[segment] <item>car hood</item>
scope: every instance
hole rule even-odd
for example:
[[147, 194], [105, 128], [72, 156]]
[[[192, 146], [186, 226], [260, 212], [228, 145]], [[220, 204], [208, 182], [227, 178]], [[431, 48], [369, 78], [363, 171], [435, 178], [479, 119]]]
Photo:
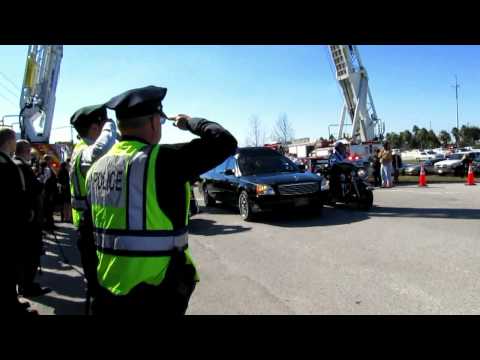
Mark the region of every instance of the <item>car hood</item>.
[[420, 168], [420, 165], [408, 165], [410, 166], [406, 166], [405, 169], [406, 170], [414, 170]]
[[445, 165], [450, 166], [454, 164], [457, 164], [461, 162], [461, 160], [445, 160], [443, 161], [442, 161], [435, 163], [435, 166], [440, 166]]
[[268, 185], [281, 184], [291, 183], [312, 182], [321, 182], [321, 177], [317, 175], [309, 173], [271, 173], [267, 174], [260, 174], [256, 175], [242, 176], [242, 179], [248, 182], [256, 184], [264, 184]]

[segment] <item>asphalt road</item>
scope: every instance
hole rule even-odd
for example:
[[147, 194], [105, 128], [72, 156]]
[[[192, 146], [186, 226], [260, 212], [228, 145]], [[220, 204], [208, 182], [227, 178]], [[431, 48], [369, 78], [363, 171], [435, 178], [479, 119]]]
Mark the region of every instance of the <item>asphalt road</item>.
[[[322, 216], [310, 216], [297, 211], [266, 217], [255, 223], [244, 222], [234, 210], [223, 206], [207, 209], [191, 219], [190, 246], [200, 272], [201, 280], [191, 299], [187, 314], [480, 314], [480, 186], [468, 187], [461, 184], [435, 184], [425, 188], [403, 186], [375, 191], [374, 208], [369, 212], [362, 212], [343, 207], [325, 207]], [[83, 310], [83, 280], [79, 273], [78, 258], [71, 237], [71, 228], [62, 224], [58, 240], [72, 266], [63, 264], [60, 248], [54, 241], [48, 240], [48, 252], [44, 259], [44, 271], [38, 281], [55, 289], [52, 293], [36, 299], [32, 306], [44, 314], [81, 314]]]

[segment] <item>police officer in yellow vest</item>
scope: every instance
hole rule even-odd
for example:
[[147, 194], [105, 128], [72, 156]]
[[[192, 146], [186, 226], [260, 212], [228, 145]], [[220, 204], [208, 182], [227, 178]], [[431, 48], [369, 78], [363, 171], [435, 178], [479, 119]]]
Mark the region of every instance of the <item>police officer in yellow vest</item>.
[[95, 246], [93, 236], [93, 231], [90, 214], [86, 211], [86, 189], [85, 185], [86, 175], [91, 165], [107, 152], [115, 143], [117, 135], [116, 125], [114, 121], [108, 119], [106, 107], [103, 104], [84, 107], [75, 112], [71, 118], [71, 123], [75, 128], [78, 133], [81, 140], [75, 147], [72, 156], [70, 174], [70, 186], [72, 206], [72, 217], [73, 223], [79, 232], [79, 237], [77, 245], [80, 252], [82, 264], [87, 282], [87, 299], [95, 294], [98, 285], [96, 271], [97, 259]]
[[[109, 152], [92, 166], [87, 175], [87, 202], [91, 208], [98, 259], [98, 279], [101, 287], [92, 307], [94, 314], [143, 314], [180, 315], [185, 314], [198, 277], [188, 246], [188, 216], [190, 200], [190, 182], [203, 173], [217, 166], [236, 151], [237, 143], [234, 137], [219, 124], [203, 119], [181, 115], [168, 119], [162, 108], [162, 102], [168, 89], [154, 86], [130, 90], [111, 99], [106, 105], [116, 112], [121, 139]], [[166, 129], [187, 130], [200, 137], [188, 143], [171, 145], [158, 145], [162, 132], [167, 127], [166, 122], [175, 126]]]

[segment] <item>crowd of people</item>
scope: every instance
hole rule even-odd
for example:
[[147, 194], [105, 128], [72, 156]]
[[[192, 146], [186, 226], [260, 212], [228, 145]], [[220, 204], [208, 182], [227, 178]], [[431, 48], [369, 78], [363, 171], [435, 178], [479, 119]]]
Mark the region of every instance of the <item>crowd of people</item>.
[[13, 311], [18, 314], [35, 315], [35, 311], [29, 309], [31, 303], [19, 301], [19, 295], [28, 298], [44, 295], [52, 290], [41, 285], [34, 281], [40, 265], [41, 256], [45, 254], [43, 242], [43, 233], [55, 230], [53, 214], [58, 207], [62, 215], [62, 221], [69, 221], [70, 217], [68, 207], [63, 204], [69, 200], [67, 196], [69, 186], [68, 161], [63, 163], [57, 174], [52, 165], [52, 159], [51, 155], [46, 155], [40, 160], [32, 156], [34, 152], [30, 143], [25, 139], [16, 140], [16, 135], [14, 131], [8, 128], [1, 128], [0, 133], [0, 183], [1, 198], [9, 205], [3, 208], [0, 214], [0, 221], [9, 236], [9, 262], [5, 264], [8, 268], [5, 273], [9, 274], [10, 292], [10, 299]]
[[383, 145], [383, 149], [376, 149], [371, 161], [373, 170], [374, 185], [375, 187], [390, 188], [399, 183], [400, 168], [402, 167], [402, 160], [398, 151], [392, 151], [389, 143], [385, 142]]

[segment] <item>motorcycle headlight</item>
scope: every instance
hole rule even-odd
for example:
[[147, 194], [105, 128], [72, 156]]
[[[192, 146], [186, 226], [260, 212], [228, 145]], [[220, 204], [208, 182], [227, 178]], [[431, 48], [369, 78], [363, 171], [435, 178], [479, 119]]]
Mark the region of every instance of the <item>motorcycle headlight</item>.
[[260, 185], [256, 185], [256, 194], [259, 195], [275, 195], [275, 193], [274, 189], [270, 186], [262, 184], [258, 184]]
[[367, 173], [365, 169], [360, 169], [357, 171], [357, 175], [361, 178], [363, 178], [367, 176]]

